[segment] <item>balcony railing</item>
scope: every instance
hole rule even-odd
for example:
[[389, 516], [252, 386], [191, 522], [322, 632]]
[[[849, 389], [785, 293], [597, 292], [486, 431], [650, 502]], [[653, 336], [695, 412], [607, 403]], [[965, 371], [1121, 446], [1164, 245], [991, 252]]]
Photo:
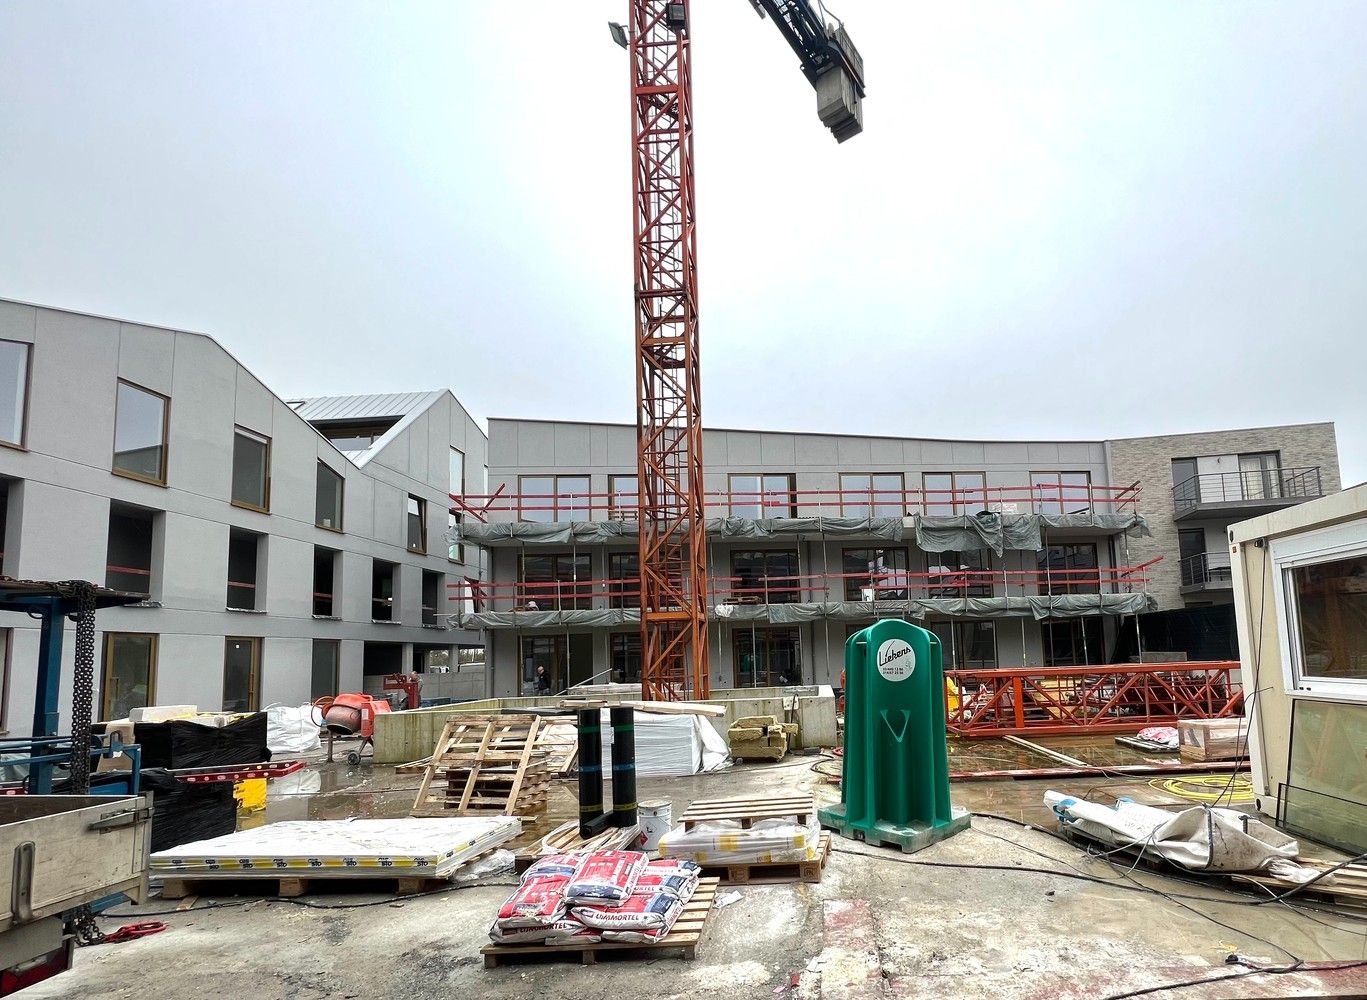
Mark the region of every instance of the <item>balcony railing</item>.
[[1180, 514], [1204, 505], [1280, 506], [1323, 496], [1320, 467], [1274, 469], [1202, 474], [1191, 477], [1173, 488], [1174, 511]]
[[1181, 586], [1228, 586], [1232, 584], [1231, 559], [1229, 553], [1202, 553], [1183, 558], [1180, 562]]
[[[1158, 559], [1137, 566], [1076, 569], [1026, 570], [971, 570], [924, 572], [887, 571], [875, 574], [863, 573], [710, 577], [706, 594], [709, 606], [844, 601], [904, 601], [917, 598], [945, 598], [987, 596], [1038, 596], [1066, 593], [1130, 592], [1143, 588], [1151, 579], [1147, 572]], [[587, 610], [593, 608], [637, 608], [640, 604], [640, 578], [496, 583], [465, 580], [448, 584], [454, 600], [479, 612]]]
[[[704, 492], [704, 511], [708, 517], [747, 516], [784, 517], [795, 511], [798, 517], [939, 516], [974, 514], [986, 510], [1005, 514], [1134, 513], [1141, 490], [1137, 481], [1127, 486], [1048, 484], [976, 487], [944, 490], [904, 489], [854, 489], [755, 491], [724, 490]], [[537, 494], [508, 493], [502, 486], [492, 494], [451, 495], [454, 511], [482, 522], [493, 520], [553, 521], [562, 520], [635, 520], [637, 505], [621, 493]]]

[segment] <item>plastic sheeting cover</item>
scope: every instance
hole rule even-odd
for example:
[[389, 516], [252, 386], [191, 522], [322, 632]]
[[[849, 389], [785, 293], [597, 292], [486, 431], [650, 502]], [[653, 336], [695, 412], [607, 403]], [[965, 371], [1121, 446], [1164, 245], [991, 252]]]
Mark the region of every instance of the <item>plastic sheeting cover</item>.
[[[729, 765], [729, 749], [725, 741], [704, 716], [692, 714], [675, 714], [653, 713], [638, 710], [634, 712], [636, 770], [638, 777], [663, 777], [684, 776], [722, 769]], [[609, 711], [605, 709], [602, 714], [603, 758], [602, 766], [605, 774], [610, 773], [612, 732]]]
[[267, 745], [272, 754], [284, 753], [302, 754], [320, 748], [320, 718], [311, 705], [294, 706], [274, 704], [266, 707]]

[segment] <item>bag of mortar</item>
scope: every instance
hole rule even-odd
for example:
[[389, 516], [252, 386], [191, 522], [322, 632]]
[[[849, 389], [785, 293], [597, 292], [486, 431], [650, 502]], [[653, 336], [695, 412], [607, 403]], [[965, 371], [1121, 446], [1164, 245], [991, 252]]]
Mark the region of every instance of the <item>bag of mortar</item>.
[[524, 879], [517, 889], [504, 903], [500, 909], [491, 930], [506, 931], [518, 928], [547, 928], [563, 918], [566, 912], [565, 890], [570, 880], [565, 877], [534, 877]]
[[[614, 935], [623, 932], [658, 932], [673, 925], [684, 904], [672, 893], [662, 892], [633, 894], [620, 904], [613, 906], [580, 905], [574, 908], [574, 917], [587, 927], [603, 931], [606, 938], [611, 931]], [[629, 938], [609, 938], [620, 940], [634, 940]]]
[[809, 825], [802, 825], [790, 820], [772, 819], [755, 822], [748, 828], [742, 828], [738, 822], [728, 820], [697, 824], [690, 831], [679, 826], [661, 838], [658, 849], [661, 857], [688, 859], [702, 866], [730, 864], [788, 863], [817, 860], [821, 826], [814, 821]]
[[572, 917], [566, 917], [547, 926], [535, 927], [501, 927], [497, 920], [489, 932], [490, 939], [496, 943], [514, 945], [541, 944], [556, 944], [572, 941], [580, 941], [592, 943], [602, 940], [599, 931], [587, 928], [580, 922]]
[[648, 862], [637, 881], [634, 894], [639, 895], [663, 892], [673, 895], [685, 903], [691, 898], [699, 883], [702, 869], [693, 861], [675, 858], [663, 858]]
[[571, 907], [586, 904], [601, 906], [619, 906], [629, 899], [646, 862], [646, 856], [640, 852], [620, 851], [595, 851], [584, 856], [578, 869], [564, 892]]

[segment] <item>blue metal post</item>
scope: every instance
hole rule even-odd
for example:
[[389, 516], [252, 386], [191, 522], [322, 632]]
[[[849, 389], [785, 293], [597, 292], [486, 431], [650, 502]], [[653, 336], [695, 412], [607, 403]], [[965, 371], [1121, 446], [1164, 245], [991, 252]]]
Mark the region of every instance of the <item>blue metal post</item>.
[[[58, 598], [34, 599], [42, 616], [38, 659], [32, 736], [36, 739], [58, 735], [62, 645], [64, 628], [62, 601]], [[32, 794], [52, 794], [52, 765], [48, 763], [32, 764], [30, 787]], [[41, 749], [35, 747], [34, 756], [41, 754]]]

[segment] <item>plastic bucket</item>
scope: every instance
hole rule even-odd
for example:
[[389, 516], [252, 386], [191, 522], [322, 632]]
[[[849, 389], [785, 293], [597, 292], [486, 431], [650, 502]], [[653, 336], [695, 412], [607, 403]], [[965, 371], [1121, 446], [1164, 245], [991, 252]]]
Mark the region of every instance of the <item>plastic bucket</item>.
[[667, 800], [653, 800], [638, 803], [638, 821], [641, 829], [639, 841], [640, 849], [648, 853], [656, 851], [660, 840], [671, 829], [672, 815], [672, 803]]

